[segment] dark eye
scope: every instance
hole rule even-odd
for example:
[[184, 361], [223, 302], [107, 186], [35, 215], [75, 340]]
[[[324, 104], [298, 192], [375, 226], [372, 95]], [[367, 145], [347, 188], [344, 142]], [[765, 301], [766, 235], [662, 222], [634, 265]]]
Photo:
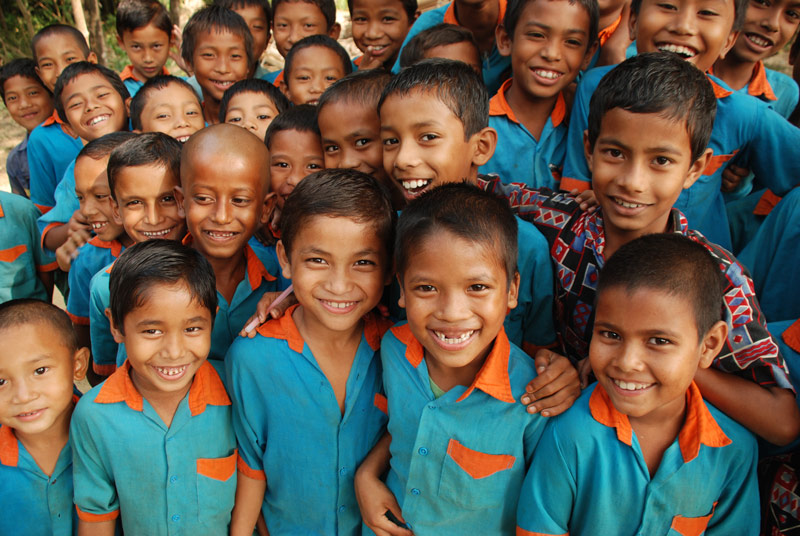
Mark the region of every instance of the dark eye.
[[363, 147], [370, 143], [372, 141], [368, 138], [363, 138], [356, 140], [354, 143], [355, 147]]
[[329, 154], [337, 152], [339, 149], [338, 145], [331, 144], [323, 147], [324, 151]]
[[432, 285], [422, 284], [424, 285], [419, 285], [415, 287], [415, 291], [416, 290], [423, 293], [428, 293], [433, 292], [437, 289]]
[[34, 375], [38, 376], [42, 375], [50, 369], [47, 367], [40, 367], [34, 370]]
[[618, 334], [612, 331], [604, 330], [603, 330], [599, 332], [599, 335], [604, 338], [614, 340], [620, 340], [621, 338]]
[[384, 147], [385, 146], [390, 146], [399, 143], [399, 140], [396, 138], [387, 138], [383, 140]]
[[668, 339], [660, 337], [650, 337], [652, 338], [648, 339], [648, 343], [653, 344], [659, 346], [671, 344], [673, 342]]
[[484, 284], [472, 284], [474, 285], [470, 285], [469, 290], [476, 292], [479, 292], [484, 291], [489, 289], [489, 286], [488, 286]]

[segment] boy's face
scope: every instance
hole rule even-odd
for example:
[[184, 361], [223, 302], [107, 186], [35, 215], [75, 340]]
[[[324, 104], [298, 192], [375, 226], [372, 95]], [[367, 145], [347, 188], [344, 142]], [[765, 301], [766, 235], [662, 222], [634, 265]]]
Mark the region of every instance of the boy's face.
[[384, 167], [387, 174], [401, 186], [406, 199], [411, 200], [427, 190], [443, 183], [466, 181], [473, 183], [477, 180], [477, 167], [487, 162], [494, 150], [496, 135], [492, 129], [486, 128], [465, 140], [463, 123], [433, 92], [413, 90], [405, 96], [391, 95], [385, 99], [380, 112]]
[[388, 264], [388, 255], [371, 222], [357, 222], [345, 217], [316, 216], [306, 221], [293, 240], [292, 250], [288, 256], [281, 241], [278, 245], [278, 256], [285, 277], [292, 280], [296, 297], [302, 308], [302, 321], [306, 326], [315, 325], [331, 331], [341, 332], [353, 329], [369, 311], [377, 305], [387, 282]]
[[320, 9], [314, 4], [300, 0], [281, 2], [274, 11], [273, 31], [276, 47], [281, 56], [285, 58], [289, 51], [295, 43], [308, 36], [322, 34], [326, 34], [338, 40], [339, 28], [336, 24], [328, 31], [326, 18]]
[[308, 175], [317, 171], [324, 169], [324, 158], [320, 138], [312, 132], [293, 130], [284, 130], [276, 133], [271, 138], [269, 155], [270, 169], [270, 190], [276, 193], [278, 207], [282, 209], [286, 199], [300, 181]]
[[658, 113], [638, 114], [614, 107], [603, 116], [599, 133], [593, 151], [585, 141], [586, 158], [592, 174], [592, 187], [602, 210], [606, 232], [629, 240], [645, 234], [665, 232], [670, 212], [682, 189], [689, 188], [701, 174], [710, 156], [710, 149], [696, 161], [692, 161], [690, 139], [685, 119], [668, 119]]
[[515, 89], [528, 100], [553, 98], [573, 81], [591, 59], [595, 47], [590, 45], [594, 39], [589, 34], [589, 16], [585, 8], [576, 2], [552, 0], [536, 0], [526, 4], [521, 13], [513, 36], [509, 36], [501, 24], [497, 30], [497, 46], [502, 55], [511, 56], [511, 62]]
[[402, 44], [414, 20], [410, 20], [400, 0], [353, 0], [351, 17], [353, 40], [358, 48], [367, 56], [378, 60], [385, 65], [392, 65], [397, 57]]
[[164, 66], [169, 56], [170, 42], [171, 36], [152, 24], [146, 26], [123, 32], [122, 36], [118, 36], [118, 42], [128, 56], [133, 68], [133, 74], [136, 79], [143, 82], [161, 73]]
[[508, 310], [517, 306], [519, 276], [515, 275], [509, 286], [504, 264], [495, 245], [470, 241], [444, 230], [440, 230], [418, 242], [417, 250], [410, 253], [401, 281], [400, 306], [405, 308], [409, 326], [415, 337], [425, 349], [425, 356], [436, 361], [436, 366], [445, 369], [457, 369], [481, 362], [489, 352], [495, 338], [501, 329]]
[[160, 239], [181, 240], [185, 234], [186, 228], [185, 219], [179, 215], [179, 209], [174, 193], [175, 187], [179, 186], [178, 178], [164, 166], [156, 165], [124, 167], [117, 174], [115, 183], [116, 203], [111, 203], [115, 223], [122, 226], [129, 237], [136, 243], [152, 239]]
[[66, 117], [70, 126], [77, 135], [86, 142], [94, 140], [110, 133], [125, 130], [127, 126], [127, 116], [125, 104], [121, 95], [101, 73], [88, 73], [79, 76], [64, 86], [61, 97]]
[[707, 71], [719, 57], [724, 57], [737, 38], [739, 32], [732, 32], [735, 15], [734, 0], [670, 0], [666, 3], [655, 0], [643, 0], [638, 15], [631, 13], [630, 20], [630, 34], [632, 39], [636, 39], [638, 53], [662, 51], [675, 52], [694, 64], [703, 72]]
[[751, 0], [748, 7], [743, 28], [730, 53], [743, 62], [756, 62], [779, 52], [789, 41], [796, 32], [800, 23], [800, 1], [794, 0], [778, 0], [771, 2], [763, 0]]
[[128, 312], [123, 321], [123, 326], [115, 326], [112, 321], [112, 332], [117, 343], [125, 343], [133, 383], [142, 395], [147, 396], [160, 393], [179, 394], [187, 392], [197, 371], [207, 358], [211, 343], [212, 321], [210, 311], [193, 298], [185, 283], [179, 282], [175, 284], [156, 283], [147, 290], [142, 304]]
[[73, 382], [83, 379], [88, 363], [88, 349], [84, 348], [73, 353], [59, 342], [51, 327], [44, 323], [17, 324], [0, 331], [3, 343], [0, 347], [0, 424], [13, 428], [19, 438], [39, 434], [58, 429], [67, 432], [72, 408]]
[[183, 143], [194, 133], [205, 127], [202, 108], [194, 91], [173, 83], [157, 91], [151, 90], [146, 103], [141, 112], [140, 118], [142, 125], [142, 132], [161, 132], [170, 136]]
[[469, 65], [480, 75], [482, 72], [482, 62], [477, 48], [472, 43], [465, 41], [461, 42], [433, 47], [426, 51], [424, 55], [425, 59], [436, 58], [450, 59], [456, 61], [460, 61]]
[[717, 353], [709, 350], [708, 337], [699, 340], [694, 311], [687, 299], [650, 288], [641, 288], [631, 292], [621, 287], [610, 287], [598, 295], [593, 331], [589, 353], [590, 364], [599, 382], [606, 391], [617, 410], [629, 416], [631, 422], [670, 422], [684, 412], [686, 392], [694, 377], [699, 365], [707, 368]]
[[52, 97], [38, 81], [24, 76], [13, 76], [4, 82], [5, 104], [13, 120], [30, 132], [52, 114], [54, 106]]
[[197, 44], [193, 53], [192, 66], [195, 72], [196, 79], [206, 97], [219, 101], [226, 90], [236, 82], [246, 78], [250, 69], [244, 39], [237, 35], [224, 31], [210, 31], [197, 33]]
[[216, 154], [193, 155], [190, 164], [189, 180], [180, 188], [176, 188], [176, 197], [182, 210], [180, 215], [186, 218], [187, 227], [194, 240], [193, 246], [208, 258], [229, 260], [241, 254], [247, 242], [259, 226], [266, 223], [267, 215], [264, 208], [267, 189], [265, 172], [245, 154]]
[[342, 58], [335, 52], [327, 47], [319, 46], [311, 46], [298, 51], [294, 56], [291, 68], [291, 72], [285, 73], [285, 77], [281, 84], [281, 89], [290, 101], [295, 105], [306, 104], [311, 104], [315, 105], [324, 91], [337, 80], [345, 76], [345, 68], [342, 63]]
[[54, 88], [58, 77], [67, 65], [81, 61], [97, 62], [96, 55], [92, 52], [85, 56], [80, 46], [71, 35], [64, 33], [57, 33], [40, 39], [36, 45], [36, 54], [37, 62], [36, 71], [42, 81], [51, 92]]
[[383, 166], [383, 149], [380, 134], [380, 120], [375, 109], [352, 101], [340, 100], [327, 103], [318, 113], [318, 122], [321, 133], [325, 168], [355, 169], [382, 180], [387, 177]]
[[110, 241], [118, 238], [123, 231], [123, 227], [115, 222], [113, 212], [113, 201], [110, 194], [106, 170], [108, 160], [108, 156], [98, 160], [85, 156], [76, 159], [75, 170], [75, 192], [79, 202], [81, 212], [85, 219], [90, 225], [96, 236], [105, 241]]
[[264, 93], [242, 92], [230, 99], [224, 121], [247, 129], [263, 141], [268, 127], [272, 121], [279, 113], [273, 101]]
[[270, 30], [267, 17], [262, 7], [254, 5], [239, 7], [232, 9], [243, 18], [249, 27], [253, 40], [254, 59], [258, 62], [266, 49], [270, 38]]

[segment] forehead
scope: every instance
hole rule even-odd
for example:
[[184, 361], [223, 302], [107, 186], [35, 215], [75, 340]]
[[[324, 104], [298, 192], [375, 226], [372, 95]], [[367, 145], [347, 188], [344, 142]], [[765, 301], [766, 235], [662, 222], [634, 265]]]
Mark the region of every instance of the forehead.
[[185, 87], [173, 81], [166, 86], [158, 89], [152, 89], [148, 91], [143, 109], [147, 110], [160, 105], [170, 105], [183, 104], [187, 102], [193, 102], [199, 104], [199, 100], [193, 90]]
[[315, 132], [292, 129], [286, 129], [274, 133], [271, 139], [270, 148], [270, 153], [275, 153], [282, 152], [292, 154], [302, 154], [313, 153], [322, 156], [322, 151], [320, 138]]
[[245, 47], [245, 40], [243, 36], [234, 33], [223, 28], [215, 27], [208, 30], [198, 32], [196, 38], [196, 48], [201, 47], [217, 47], [222, 48]]
[[253, 158], [243, 150], [239, 153], [229, 144], [217, 151], [207, 151], [207, 147], [198, 148], [196, 144], [192, 146], [181, 168], [181, 183], [185, 189], [200, 188], [212, 189], [219, 192], [246, 189], [259, 191], [268, 179], [268, 168], [261, 158]]
[[129, 325], [142, 322], [161, 321], [165, 323], [181, 323], [187, 319], [202, 317], [210, 318], [211, 312], [199, 300], [192, 296], [190, 289], [183, 279], [173, 283], [154, 281], [146, 282], [138, 289], [137, 303], [132, 304], [124, 319], [124, 324]]
[[468, 239], [442, 227], [435, 227], [425, 232], [423, 236], [412, 242], [409, 250], [406, 255], [406, 265], [404, 269], [406, 274], [416, 270], [430, 271], [432, 269], [446, 277], [455, 276], [454, 266], [450, 263], [442, 261], [441, 251], [445, 248], [458, 254], [458, 265], [459, 271], [474, 271], [481, 270], [499, 277], [506, 277], [505, 260], [501, 250], [500, 240], [482, 240], [476, 237]]
[[178, 186], [178, 179], [166, 166], [158, 164], [148, 164], [139, 166], [127, 166], [120, 169], [116, 174], [115, 187], [115, 191], [120, 191], [130, 189], [132, 194], [142, 196], [153, 195], [161, 193], [166, 190], [172, 190], [173, 187]]
[[520, 12], [517, 29], [527, 25], [540, 25], [564, 27], [588, 32], [589, 22], [589, 14], [586, 8], [576, 0], [528, 0]]
[[333, 68], [343, 69], [343, 60], [337, 52], [325, 46], [309, 46], [296, 51], [293, 57], [291, 66], [292, 70], [312, 67]]
[[399, 124], [434, 123], [445, 125], [453, 130], [460, 129], [462, 136], [465, 130], [460, 118], [451, 109], [435, 89], [415, 88], [405, 93], [395, 92], [385, 98], [379, 112], [382, 126], [388, 122]]
[[88, 188], [92, 187], [97, 179], [102, 175], [104, 180], [109, 157], [105, 156], [98, 160], [96, 160], [89, 156], [86, 155], [76, 158], [75, 167], [75, 178], [76, 188]]
[[44, 86], [37, 80], [23, 75], [15, 75], [5, 80], [3, 84], [4, 92], [17, 91], [31, 87], [44, 88]]
[[629, 143], [633, 146], [651, 148], [668, 147], [677, 152], [691, 152], [691, 141], [686, 117], [671, 118], [665, 115], [668, 111], [652, 113], [636, 113], [620, 108], [612, 108], [603, 114], [597, 139], [611, 138]]
[[[363, 252], [369, 250], [381, 253], [386, 252], [386, 245], [381, 241], [377, 231], [377, 221], [359, 221], [343, 216], [315, 215], [303, 219], [292, 244], [293, 251], [318, 248], [334, 254], [341, 254], [346, 255], [353, 252]], [[345, 241], [341, 240], [343, 235], [349, 238]]]
[[78, 75], [69, 82], [64, 85], [62, 92], [62, 100], [78, 93], [89, 91], [99, 88], [113, 88], [111, 84], [100, 72], [95, 71]]
[[275, 105], [272, 99], [265, 93], [246, 91], [238, 93], [231, 98], [228, 105], [229, 109], [234, 107], [263, 106], [269, 106], [275, 109]]
[[58, 56], [70, 53], [81, 53], [82, 47], [73, 36], [65, 32], [59, 32], [39, 39], [36, 44], [35, 49], [37, 57], [47, 56], [51, 55]]
[[300, 0], [287, 0], [279, 3], [274, 10], [274, 19], [295, 20], [318, 19], [325, 21], [325, 16], [320, 7], [313, 3]]
[[402, 0], [352, 0], [353, 11], [360, 10], [362, 11], [375, 12], [383, 11], [392, 9], [405, 12], [405, 7]]
[[[596, 298], [595, 322], [609, 322], [632, 331], [641, 330], [671, 330], [696, 334], [696, 316], [690, 297], [686, 294], [678, 295], [653, 287], [641, 286], [631, 289], [621, 284], [610, 286], [600, 291]], [[670, 311], [670, 315], [664, 315], [664, 311]]]
[[353, 132], [367, 130], [375, 132], [380, 129], [380, 120], [376, 108], [355, 100], [345, 99], [327, 102], [318, 112], [318, 123], [323, 136], [327, 137], [334, 133]]
[[0, 329], [0, 336], [4, 342], [0, 347], [0, 370], [8, 370], [37, 360], [43, 357], [53, 357], [61, 359], [71, 359], [72, 355], [63, 340], [61, 331], [45, 319], [36, 321], [16, 323]]
[[147, 25], [130, 30], [123, 31], [122, 38], [123, 40], [140, 41], [156, 41], [154, 40], [168, 41], [171, 36], [151, 23], [148, 23]]

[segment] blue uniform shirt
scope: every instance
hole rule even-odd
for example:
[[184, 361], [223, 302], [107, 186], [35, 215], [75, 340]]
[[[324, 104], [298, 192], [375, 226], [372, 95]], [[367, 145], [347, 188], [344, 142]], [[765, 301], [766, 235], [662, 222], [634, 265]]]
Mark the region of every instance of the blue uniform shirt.
[[[800, 179], [800, 158], [786, 157], [795, 154], [800, 146], [800, 131], [762, 102], [747, 95], [732, 92], [720, 79], [709, 76], [717, 99], [717, 110], [709, 145], [714, 155], [703, 175], [687, 190], [683, 190], [674, 206], [686, 215], [693, 227], [703, 233], [710, 241], [731, 250], [731, 238], [721, 189], [723, 166], [735, 156], [742, 166], [749, 169], [769, 188], [778, 195], [785, 195]], [[583, 189], [589, 187], [590, 175], [584, 154], [583, 132], [587, 129], [589, 104], [591, 96], [602, 78], [613, 66], [595, 68], [585, 75], [578, 87], [572, 108], [561, 188], [567, 190], [576, 187]]]
[[124, 247], [118, 240], [104, 241], [95, 236], [90, 241], [80, 248], [78, 256], [72, 263], [68, 274], [70, 291], [67, 301], [66, 312], [75, 324], [89, 325], [90, 317], [90, 284], [94, 275], [108, 265], [121, 254]]
[[169, 428], [138, 391], [129, 376], [130, 365], [126, 364], [100, 385], [95, 387], [80, 400], [73, 414], [70, 433], [73, 445], [75, 502], [80, 519], [89, 523], [120, 518], [125, 534], [150, 536], [175, 535], [227, 534], [235, 495], [237, 450], [231, 419], [230, 400], [221, 379], [211, 363], [205, 361], [198, 370], [187, 394], [178, 407]]
[[517, 501], [524, 476], [545, 423], [545, 417], [529, 414], [518, 401], [526, 386], [536, 375], [533, 360], [509, 343], [503, 329], [498, 334], [490, 352], [470, 387], [456, 386], [437, 399], [433, 393], [423, 348], [405, 323], [392, 328], [384, 337], [381, 348], [384, 386], [388, 400], [391, 466], [386, 483], [397, 499], [405, 519], [416, 534], [514, 534]]
[[[133, 98], [146, 81], [141, 81], [136, 78], [133, 72], [133, 65], [127, 65], [120, 74], [121, 79], [128, 90], [130, 97]], [[168, 75], [170, 74], [166, 67], [162, 67], [162, 72], [159, 74]]]
[[564, 120], [567, 111], [563, 95], [560, 93], [554, 108], [544, 127], [538, 141], [516, 117], [506, 99], [506, 94], [514, 80], [507, 80], [496, 95], [490, 100], [489, 119], [489, 126], [495, 129], [498, 135], [497, 148], [489, 161], [478, 169], [481, 174], [496, 174], [505, 182], [521, 182], [533, 188], [541, 187], [558, 188], [565, 154], [565, 142], [568, 128]]
[[115, 341], [110, 329], [110, 322], [105, 313], [110, 304], [110, 293], [109, 288], [110, 274], [113, 263], [100, 270], [91, 278], [90, 289], [89, 321], [93, 364], [93, 371], [102, 376], [108, 376], [116, 370], [117, 354], [119, 345]]
[[54, 256], [41, 247], [36, 222], [39, 212], [35, 205], [27, 199], [18, 195], [0, 191], [0, 281], [4, 282], [0, 288], [0, 303], [19, 298], [32, 298], [48, 300], [47, 291], [37, 275], [38, 272], [49, 272], [58, 269]]
[[365, 317], [363, 335], [350, 370], [346, 387], [345, 409], [342, 415], [331, 385], [298, 330], [292, 316], [295, 306], [279, 319], [271, 320], [260, 327], [255, 339], [237, 338], [224, 360], [234, 408], [234, 426], [240, 449], [240, 471], [251, 478], [268, 480], [262, 511], [269, 531], [273, 534], [301, 534], [352, 535], [360, 534], [361, 518], [353, 486], [354, 472], [383, 432], [386, 416], [375, 404], [382, 399], [380, 359], [377, 354], [382, 334], [388, 327], [388, 322], [373, 315]]
[[[455, 14], [455, 3], [451, 2], [440, 7], [422, 13], [413, 24], [405, 38], [398, 54], [398, 58], [392, 68], [392, 73], [398, 73], [400, 69], [399, 57], [402, 53], [402, 48], [406, 46], [411, 39], [419, 33], [441, 23], [447, 23], [460, 26]], [[499, 52], [495, 43], [489, 53], [482, 56], [482, 73], [484, 82], [490, 94], [496, 93], [506, 77], [510, 76], [511, 66], [510, 56], [502, 56]], [[508, 0], [499, 0], [499, 12], [497, 24], [502, 24]]]
[[[783, 117], [788, 118], [797, 106], [800, 90], [796, 82], [788, 75], [766, 68], [761, 60], [755, 65], [751, 79], [745, 86], [735, 92], [756, 97], [773, 109]], [[709, 70], [709, 74], [713, 74], [713, 70]]]
[[80, 206], [75, 191], [75, 179], [74, 175], [75, 163], [74, 158], [67, 167], [62, 177], [55, 190], [54, 195], [55, 204], [50, 210], [40, 216], [37, 223], [42, 239], [43, 245], [45, 235], [54, 228], [67, 223], [70, 219], [75, 211], [79, 210]]
[[518, 508], [518, 536], [615, 534], [636, 535], [688, 535], [751, 536], [759, 533], [759, 501], [756, 477], [757, 449], [754, 437], [740, 425], [709, 404], [704, 403], [697, 387], [693, 383], [687, 393], [686, 420], [676, 439], [666, 450], [655, 474], [651, 477], [638, 440], [626, 415], [617, 411], [603, 388], [596, 384], [584, 392], [570, 409], [550, 422], [540, 442], [523, 487]]
[[55, 205], [54, 192], [66, 169], [70, 162], [74, 160], [83, 145], [82, 140], [65, 132], [64, 128], [69, 128], [58, 117], [54, 110], [53, 115], [32, 131], [28, 140], [28, 159], [30, 176], [31, 200], [44, 212]]
[[6, 161], [6, 172], [13, 192], [28, 197], [30, 196], [30, 175], [27, 154], [28, 134], [24, 139], [9, 152]]

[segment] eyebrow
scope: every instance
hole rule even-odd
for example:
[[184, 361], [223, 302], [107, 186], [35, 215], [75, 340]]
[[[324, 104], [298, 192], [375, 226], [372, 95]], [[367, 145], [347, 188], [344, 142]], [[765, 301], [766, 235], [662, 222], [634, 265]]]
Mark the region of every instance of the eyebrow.
[[[547, 30], [552, 30], [554, 27], [547, 25], [534, 21], [530, 21], [523, 26], [526, 28], [541, 28]], [[572, 34], [580, 34], [585, 35], [589, 33], [585, 30], [580, 28], [569, 28], [565, 30], [565, 33]]]
[[[103, 88], [107, 88], [111, 87], [106, 84], [99, 84], [97, 85], [92, 87], [88, 89], [88, 92], [96, 91], [98, 89]], [[68, 101], [74, 98], [75, 97], [82, 96], [82, 95], [81, 91], [77, 93], [73, 93], [68, 95], [67, 100]]]

